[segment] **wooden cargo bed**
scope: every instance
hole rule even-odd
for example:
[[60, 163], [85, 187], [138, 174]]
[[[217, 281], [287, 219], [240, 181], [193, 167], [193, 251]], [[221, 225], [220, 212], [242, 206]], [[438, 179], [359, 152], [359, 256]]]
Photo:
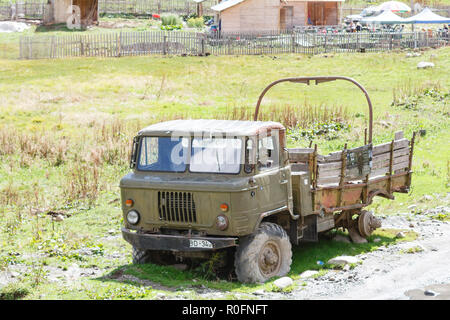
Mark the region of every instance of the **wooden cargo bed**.
[[310, 177], [312, 194], [313, 213], [319, 213], [323, 211], [327, 213], [344, 210], [358, 209], [368, 205], [372, 202], [373, 197], [377, 195], [393, 199], [393, 192], [408, 192], [411, 181], [411, 173], [412, 155], [414, 143], [414, 134], [411, 141], [403, 137], [403, 132], [396, 132], [394, 141], [374, 146], [370, 144], [361, 147], [350, 149], [346, 149], [323, 156], [317, 153], [317, 148], [293, 148], [288, 150], [292, 173], [301, 171], [308, 172]]

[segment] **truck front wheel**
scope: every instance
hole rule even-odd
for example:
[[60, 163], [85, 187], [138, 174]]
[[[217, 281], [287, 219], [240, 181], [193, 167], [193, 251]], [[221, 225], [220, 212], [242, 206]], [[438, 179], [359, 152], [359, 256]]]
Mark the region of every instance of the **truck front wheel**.
[[235, 270], [238, 280], [245, 283], [262, 283], [273, 277], [283, 276], [289, 272], [292, 259], [292, 255], [291, 244], [288, 236], [285, 230], [277, 224], [265, 222], [261, 224], [259, 228], [252, 234], [241, 239], [235, 255]]

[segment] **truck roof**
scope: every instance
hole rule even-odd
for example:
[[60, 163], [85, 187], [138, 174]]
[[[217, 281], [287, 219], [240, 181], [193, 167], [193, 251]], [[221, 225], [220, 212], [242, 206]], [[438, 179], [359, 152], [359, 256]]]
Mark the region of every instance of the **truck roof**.
[[229, 120], [197, 119], [199, 120], [175, 120], [163, 122], [151, 125], [139, 131], [139, 135], [146, 135], [169, 136], [173, 133], [192, 134], [215, 133], [223, 133], [238, 136], [251, 136], [268, 129], [273, 129], [282, 131], [285, 130], [284, 126], [278, 122]]

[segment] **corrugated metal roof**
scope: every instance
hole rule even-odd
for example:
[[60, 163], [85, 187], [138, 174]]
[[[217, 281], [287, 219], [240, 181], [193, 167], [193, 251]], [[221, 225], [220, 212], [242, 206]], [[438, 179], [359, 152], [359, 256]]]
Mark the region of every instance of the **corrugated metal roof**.
[[252, 121], [228, 120], [217, 120], [199, 119], [197, 120], [175, 120], [163, 122], [151, 125], [139, 131], [139, 135], [167, 135], [169, 136], [175, 133], [180, 133], [180, 135], [187, 134], [222, 133], [239, 136], [253, 135], [267, 128], [282, 130], [285, 128], [278, 122]]

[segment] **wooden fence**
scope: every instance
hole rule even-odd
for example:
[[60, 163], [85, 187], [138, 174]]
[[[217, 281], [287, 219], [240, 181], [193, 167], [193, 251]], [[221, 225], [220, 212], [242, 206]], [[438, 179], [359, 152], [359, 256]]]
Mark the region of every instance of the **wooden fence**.
[[[197, 4], [191, 0], [99, 0], [99, 13], [110, 14], [121, 14], [142, 15], [168, 13], [175, 13], [181, 15], [188, 15], [197, 12]], [[206, 0], [202, 3], [203, 13], [205, 15], [212, 15], [215, 13], [209, 8], [218, 3], [218, 0]]]
[[449, 45], [448, 34], [423, 32], [407, 33], [357, 33], [323, 34], [295, 33], [291, 31], [260, 34], [223, 34], [219, 36], [211, 36], [204, 33], [198, 33], [178, 31], [147, 31], [133, 32], [114, 32], [102, 34], [58, 36], [24, 36], [20, 38], [20, 59], [29, 59], [77, 57], [113, 57], [156, 54], [165, 55], [246, 55], [292, 53], [307, 54], [311, 55], [332, 52], [358, 52], [387, 51], [397, 49], [429, 47], [440, 47]]
[[[125, 14], [138, 16], [143, 15], [170, 13], [174, 13], [180, 15], [189, 15], [197, 12], [197, 6], [195, 2], [191, 0], [99, 0], [99, 14]], [[45, 13], [47, 1], [39, 0], [28, 0], [24, 1], [18, 1], [12, 4], [0, 2], [0, 20], [11, 20], [16, 18], [31, 19], [42, 19]], [[212, 15], [215, 13], [209, 8], [219, 2], [216, 0], [206, 0], [202, 3], [204, 15]]]
[[46, 1], [33, 0], [31, 1], [18, 1], [14, 3], [10, 4], [5, 2], [0, 3], [0, 20], [28, 19], [34, 19], [39, 20], [43, 19], [44, 14], [46, 9]]

